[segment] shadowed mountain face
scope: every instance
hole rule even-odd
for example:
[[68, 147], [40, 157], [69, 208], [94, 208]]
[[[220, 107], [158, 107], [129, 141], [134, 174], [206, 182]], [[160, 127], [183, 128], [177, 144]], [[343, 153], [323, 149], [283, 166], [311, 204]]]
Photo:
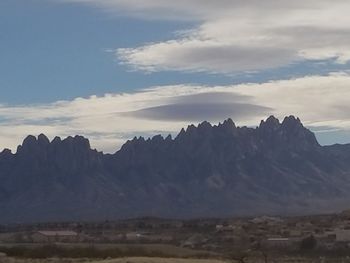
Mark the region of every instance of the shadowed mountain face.
[[57, 137], [51, 142], [43, 134], [38, 137], [28, 136], [13, 155], [8, 149], [0, 153], [0, 222], [20, 222], [74, 220], [99, 220], [141, 216], [178, 217], [176, 218], [236, 216], [267, 214], [303, 214], [332, 212], [347, 208], [350, 200], [350, 145], [338, 145], [323, 147], [319, 145], [313, 133], [304, 127], [300, 121], [292, 116], [284, 118], [283, 123], [271, 116], [257, 128], [237, 127], [230, 118], [216, 127], [205, 121], [197, 126], [190, 125], [186, 130], [182, 129], [176, 138], [156, 136], [151, 139], [136, 138], [125, 143], [119, 151], [112, 155], [106, 155], [91, 149], [88, 140], [80, 136], [72, 137], [62, 140]]

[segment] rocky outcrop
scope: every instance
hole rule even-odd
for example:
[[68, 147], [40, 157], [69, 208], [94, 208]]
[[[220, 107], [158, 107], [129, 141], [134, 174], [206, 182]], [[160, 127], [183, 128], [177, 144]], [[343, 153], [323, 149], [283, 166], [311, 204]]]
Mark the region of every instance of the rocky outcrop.
[[272, 116], [255, 128], [237, 127], [230, 118], [216, 126], [204, 121], [197, 126], [191, 125], [184, 129], [174, 138], [157, 135], [148, 139], [140, 137], [126, 142], [116, 154], [104, 154], [91, 149], [88, 139], [80, 136], [70, 137], [63, 139], [56, 137], [51, 141], [44, 135], [28, 136], [14, 154], [7, 149], [0, 153], [0, 222], [109, 219], [140, 216], [189, 217], [229, 216], [267, 214], [306, 214], [322, 212], [331, 212], [347, 208], [350, 197], [350, 145], [320, 146], [312, 132], [305, 128], [299, 119], [292, 116], [287, 117], [281, 122]]

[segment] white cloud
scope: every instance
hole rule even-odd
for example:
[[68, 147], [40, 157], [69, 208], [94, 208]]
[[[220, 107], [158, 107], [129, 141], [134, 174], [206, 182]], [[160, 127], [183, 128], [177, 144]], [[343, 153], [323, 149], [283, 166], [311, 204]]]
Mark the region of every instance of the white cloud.
[[92, 4], [109, 11], [121, 14], [129, 14], [151, 19], [191, 20], [197, 22], [198, 26], [189, 30], [186, 34], [165, 42], [153, 43], [134, 48], [126, 48], [117, 50], [116, 54], [123, 62], [137, 69], [149, 71], [175, 70], [182, 71], [202, 71], [228, 74], [245, 71], [254, 71], [284, 66], [297, 62], [308, 60], [324, 60], [331, 59], [339, 63], [347, 63], [350, 59], [350, 17], [347, 13], [350, 9], [350, 2], [346, 0], [296, 0], [292, 1], [286, 0], [217, 0], [179, 0], [175, 1], [153, 0], [62, 0], [66, 2], [75, 2]]
[[[19, 106], [0, 105], [0, 146], [14, 149], [26, 135], [45, 133], [52, 139], [55, 135], [64, 136], [79, 134], [89, 137], [93, 146], [101, 150], [112, 152], [117, 149], [125, 140], [137, 135], [144, 135], [149, 136], [160, 133], [164, 134], [175, 133], [188, 124], [189, 120], [181, 109], [181, 105], [186, 105], [191, 112], [191, 122], [199, 122], [208, 118], [215, 122], [230, 117], [234, 117], [234, 121], [240, 125], [256, 125], [269, 114], [273, 114], [280, 118], [292, 114], [300, 117], [306, 125], [316, 130], [337, 129], [350, 132], [350, 108], [349, 104], [350, 92], [350, 73], [341, 72], [324, 76], [309, 76], [301, 78], [268, 82], [259, 84], [244, 84], [229, 86], [216, 86], [210, 87], [185, 85], [156, 87], [134, 93], [114, 94], [107, 94], [102, 97], [77, 98], [71, 101], [61, 101], [50, 104]], [[213, 112], [197, 114], [196, 107], [205, 107], [206, 103]], [[178, 109], [178, 112], [167, 112], [167, 105], [171, 105], [173, 111]]]

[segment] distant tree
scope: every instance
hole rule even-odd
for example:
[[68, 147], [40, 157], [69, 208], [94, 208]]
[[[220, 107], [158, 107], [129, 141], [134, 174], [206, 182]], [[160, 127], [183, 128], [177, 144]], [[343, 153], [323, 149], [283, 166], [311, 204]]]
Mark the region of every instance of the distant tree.
[[269, 255], [268, 256], [268, 251], [266, 247], [263, 243], [262, 240], [259, 240], [255, 241], [252, 245], [252, 249], [257, 252], [261, 254], [264, 260], [264, 263], [268, 263]]
[[252, 251], [250, 242], [248, 237], [244, 235], [242, 235], [238, 243], [235, 244], [228, 254], [229, 259], [233, 262], [246, 263], [246, 262], [251, 254]]
[[78, 223], [75, 227], [75, 231], [79, 233], [82, 233], [83, 231], [83, 224], [82, 223]]
[[315, 249], [317, 245], [317, 241], [313, 235], [311, 235], [303, 239], [302, 240], [300, 244], [300, 249], [303, 250], [311, 250]]
[[13, 239], [14, 237], [14, 241], [17, 243], [20, 243], [24, 242], [24, 234], [22, 233], [16, 233], [15, 235], [14, 233]]

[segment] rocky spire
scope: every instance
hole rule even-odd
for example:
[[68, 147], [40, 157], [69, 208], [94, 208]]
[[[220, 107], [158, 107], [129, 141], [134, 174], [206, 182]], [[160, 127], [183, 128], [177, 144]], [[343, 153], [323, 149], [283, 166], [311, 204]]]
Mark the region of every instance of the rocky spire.
[[262, 120], [259, 127], [260, 129], [269, 130], [275, 130], [279, 128], [281, 124], [280, 125], [280, 121], [277, 118], [272, 115], [265, 120], [267, 121]]

